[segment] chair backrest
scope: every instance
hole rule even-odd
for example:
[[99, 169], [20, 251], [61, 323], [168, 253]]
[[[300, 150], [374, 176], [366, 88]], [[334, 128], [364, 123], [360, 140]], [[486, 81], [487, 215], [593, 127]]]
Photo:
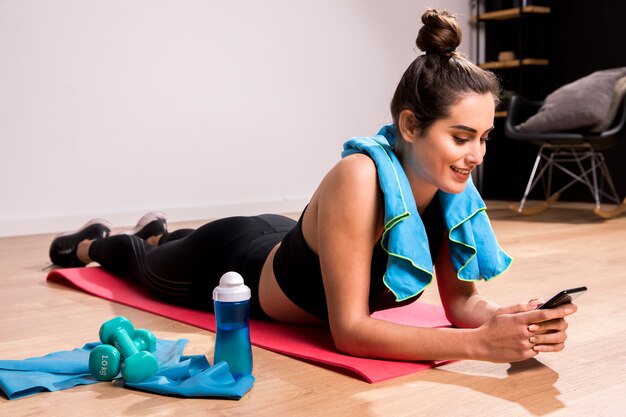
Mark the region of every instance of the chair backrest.
[[622, 100], [614, 119], [609, 128], [601, 132], [580, 131], [560, 132], [534, 133], [527, 133], [519, 131], [516, 126], [528, 119], [531, 116], [537, 113], [543, 102], [539, 101], [532, 101], [520, 96], [513, 96], [510, 102], [504, 129], [506, 136], [512, 139], [529, 141], [538, 145], [547, 142], [557, 144], [565, 144], [590, 143], [595, 149], [600, 150], [607, 149], [613, 146], [626, 135], [626, 94]]
[[543, 105], [543, 101], [533, 101], [518, 95], [512, 97], [509, 103], [506, 121], [506, 127], [513, 132], [517, 132], [516, 126], [522, 123], [538, 112], [539, 108]]

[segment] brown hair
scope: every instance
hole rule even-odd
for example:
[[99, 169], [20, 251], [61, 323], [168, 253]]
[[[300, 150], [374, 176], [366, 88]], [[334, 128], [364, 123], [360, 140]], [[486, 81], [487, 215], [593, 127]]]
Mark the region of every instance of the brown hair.
[[[423, 135], [434, 121], [448, 116], [449, 108], [465, 96], [472, 93], [481, 94], [491, 93], [494, 97], [494, 103], [497, 103], [500, 92], [500, 84], [498, 78], [491, 72], [482, 69], [457, 52], [456, 48], [460, 45], [462, 38], [461, 28], [455, 16], [451, 12], [428, 9], [421, 17], [423, 25], [419, 31], [416, 41], [417, 48], [426, 53], [417, 57], [409, 66], [401, 78], [391, 102], [391, 111], [394, 122], [397, 128], [400, 114], [403, 110], [409, 110], [415, 115], [420, 130]], [[404, 143], [399, 134], [399, 144]]]

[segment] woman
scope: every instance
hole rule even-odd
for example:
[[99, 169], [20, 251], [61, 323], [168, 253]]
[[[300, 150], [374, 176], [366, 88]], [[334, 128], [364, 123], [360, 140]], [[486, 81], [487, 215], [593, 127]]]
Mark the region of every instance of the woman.
[[[324, 177], [298, 222], [277, 215], [225, 218], [196, 229], [168, 233], [164, 215], [154, 212], [141, 219], [132, 233], [108, 237], [111, 227], [102, 220], [91, 221], [75, 232], [57, 236], [49, 251], [54, 264], [76, 266], [95, 261], [114, 273], [135, 280], [160, 297], [173, 302], [211, 308], [210, 294], [222, 274], [230, 269], [241, 273], [253, 292], [251, 316], [301, 324], [328, 323], [338, 350], [350, 355], [401, 360], [473, 359], [503, 362], [524, 360], [543, 352], [562, 351], [566, 337], [566, 316], [577, 311], [573, 303], [552, 310], [536, 310], [537, 301], [502, 308], [480, 296], [473, 281], [498, 276], [511, 262], [494, 240], [481, 201], [470, 180], [471, 171], [482, 162], [499, 92], [498, 80], [454, 51], [461, 41], [461, 30], [453, 14], [428, 9], [422, 17], [423, 26], [415, 43], [425, 54], [418, 57], [404, 73], [390, 105], [394, 124], [383, 129], [375, 138], [347, 142], [343, 159]], [[371, 319], [370, 312], [416, 300], [430, 281], [434, 263], [442, 305], [454, 328], [417, 328]]]

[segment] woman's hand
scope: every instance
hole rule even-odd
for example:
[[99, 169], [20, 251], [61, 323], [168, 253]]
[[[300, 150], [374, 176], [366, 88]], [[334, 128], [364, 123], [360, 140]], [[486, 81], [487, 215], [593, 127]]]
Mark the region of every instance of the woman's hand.
[[[564, 344], [567, 337], [566, 331], [568, 327], [565, 317], [577, 312], [577, 305], [570, 303], [555, 308], [544, 310], [537, 310], [546, 312], [558, 310], [559, 314], [557, 318], [539, 321], [529, 325], [528, 330], [534, 334], [530, 338], [531, 343], [535, 344], [533, 350], [540, 352], [555, 352], [563, 350], [565, 346]], [[532, 300], [529, 305], [535, 308], [543, 303], [543, 300]], [[534, 305], [533, 301], [538, 301]]]
[[534, 357], [540, 352], [555, 352], [563, 350], [566, 337], [567, 324], [565, 317], [575, 312], [577, 307], [573, 304], [566, 304], [553, 309], [537, 310], [536, 306], [542, 302], [538, 300], [533, 300], [527, 304], [522, 304], [498, 309], [494, 315], [481, 326], [477, 330], [478, 339], [476, 349], [477, 359], [499, 362], [512, 362], [525, 360]]

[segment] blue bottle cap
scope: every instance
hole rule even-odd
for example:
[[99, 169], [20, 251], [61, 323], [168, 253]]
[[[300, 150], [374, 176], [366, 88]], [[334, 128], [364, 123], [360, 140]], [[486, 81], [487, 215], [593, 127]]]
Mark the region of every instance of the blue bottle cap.
[[213, 300], [224, 302], [237, 302], [249, 300], [251, 297], [251, 291], [249, 287], [244, 284], [244, 279], [239, 273], [231, 271], [226, 273], [221, 277], [219, 285], [213, 290]]

